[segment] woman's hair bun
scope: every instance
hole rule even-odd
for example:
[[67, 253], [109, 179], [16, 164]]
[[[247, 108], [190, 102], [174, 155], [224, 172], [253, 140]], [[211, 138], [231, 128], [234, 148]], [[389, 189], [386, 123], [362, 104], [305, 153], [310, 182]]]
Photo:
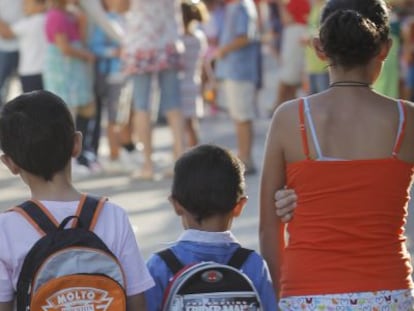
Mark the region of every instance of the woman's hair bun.
[[379, 53], [382, 42], [381, 30], [371, 20], [354, 10], [338, 10], [331, 13], [323, 22], [321, 26], [319, 35], [323, 51], [331, 61], [331, 65], [340, 65], [346, 67], [353, 67], [366, 64], [371, 59]]

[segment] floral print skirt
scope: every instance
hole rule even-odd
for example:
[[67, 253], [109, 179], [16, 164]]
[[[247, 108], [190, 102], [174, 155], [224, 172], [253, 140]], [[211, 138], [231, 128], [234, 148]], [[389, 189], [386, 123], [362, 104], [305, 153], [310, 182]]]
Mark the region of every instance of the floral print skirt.
[[296, 296], [281, 298], [279, 304], [280, 311], [410, 311], [414, 310], [414, 292], [411, 290], [394, 290], [392, 291], [364, 292], [358, 293], [338, 294], [307, 296]]

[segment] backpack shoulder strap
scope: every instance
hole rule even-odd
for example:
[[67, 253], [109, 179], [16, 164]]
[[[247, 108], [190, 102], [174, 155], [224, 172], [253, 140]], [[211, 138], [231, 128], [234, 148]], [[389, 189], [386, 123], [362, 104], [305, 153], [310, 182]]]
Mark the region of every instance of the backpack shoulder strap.
[[[104, 204], [108, 199], [105, 197], [96, 197], [89, 195], [84, 197], [83, 203], [81, 202], [80, 210], [78, 215], [77, 215], [83, 227], [93, 231], [100, 213], [102, 209]], [[78, 227], [78, 221], [74, 221], [73, 227]]]
[[180, 271], [184, 266], [172, 251], [170, 248], [163, 250], [156, 253], [167, 265], [168, 267], [174, 275]]
[[233, 254], [227, 264], [237, 269], [240, 269], [241, 267], [242, 266], [253, 251], [253, 250], [241, 247], [239, 247]]
[[53, 232], [57, 230], [58, 225], [55, 220], [53, 216], [49, 214], [47, 210], [44, 210], [44, 208], [33, 201], [29, 200], [24, 202], [13, 208], [9, 210], [17, 212], [23, 216], [42, 236]]

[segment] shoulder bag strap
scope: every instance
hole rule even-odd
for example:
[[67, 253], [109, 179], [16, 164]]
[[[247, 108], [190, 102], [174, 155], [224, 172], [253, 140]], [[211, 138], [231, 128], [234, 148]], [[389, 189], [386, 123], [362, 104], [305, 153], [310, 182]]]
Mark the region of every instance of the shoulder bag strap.
[[253, 250], [241, 247], [239, 247], [233, 254], [232, 256], [227, 264], [237, 269], [240, 269], [241, 267], [242, 266], [253, 251]]
[[[107, 198], [103, 197], [100, 198], [89, 195], [87, 195], [84, 201], [79, 214], [79, 220], [82, 227], [87, 228], [91, 231], [93, 231], [100, 213], [102, 209], [104, 204], [107, 200]], [[79, 223], [77, 221], [76, 226], [79, 227]]]
[[52, 232], [56, 231], [58, 226], [51, 219], [49, 215], [39, 206], [35, 202], [31, 201], [26, 201], [15, 207], [10, 210], [17, 212], [23, 216], [42, 236]]
[[176, 256], [172, 251], [171, 249], [166, 249], [156, 253], [167, 265], [168, 267], [174, 275], [180, 271], [184, 266], [179, 260]]

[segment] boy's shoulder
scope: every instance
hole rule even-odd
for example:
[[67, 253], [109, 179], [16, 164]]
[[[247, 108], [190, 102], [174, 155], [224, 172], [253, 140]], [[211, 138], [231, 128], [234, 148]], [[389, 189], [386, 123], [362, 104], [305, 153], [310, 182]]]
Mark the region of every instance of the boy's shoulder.
[[[51, 215], [59, 220], [75, 213], [79, 206], [83, 202], [82, 199], [78, 201], [36, 201], [36, 205], [39, 205], [48, 211]], [[96, 198], [102, 200], [102, 207], [100, 220], [107, 219], [112, 222], [117, 219], [126, 220], [128, 216], [124, 208], [117, 204], [108, 200], [106, 197]], [[8, 227], [13, 228], [17, 224], [23, 223], [27, 223], [24, 217], [22, 217], [19, 213], [14, 211], [14, 207], [17, 207], [25, 202], [22, 202], [12, 206], [0, 213], [0, 227]]]

